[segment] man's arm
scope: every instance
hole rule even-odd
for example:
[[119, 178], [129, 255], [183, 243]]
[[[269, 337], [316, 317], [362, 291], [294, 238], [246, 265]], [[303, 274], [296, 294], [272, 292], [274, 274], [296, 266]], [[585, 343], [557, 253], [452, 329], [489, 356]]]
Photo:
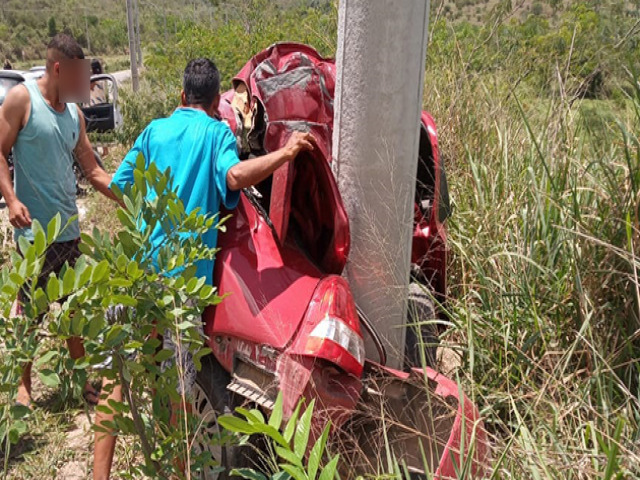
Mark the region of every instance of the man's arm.
[[31, 225], [31, 218], [27, 207], [18, 200], [15, 194], [7, 159], [15, 143], [18, 134], [23, 125], [29, 102], [29, 95], [26, 89], [21, 87], [14, 87], [7, 95], [3, 105], [0, 109], [0, 192], [4, 198], [9, 211], [9, 221], [16, 228], [25, 228]]
[[76, 158], [85, 176], [94, 187], [97, 190], [110, 199], [118, 200], [110, 189], [111, 177], [105, 170], [100, 167], [96, 161], [92, 147], [87, 135], [84, 116], [80, 108], [78, 107], [80, 130], [79, 139], [75, 149]]
[[314, 137], [309, 133], [299, 132], [294, 132], [289, 139], [284, 147], [272, 153], [253, 159], [243, 161], [235, 165], [228, 170], [226, 181], [229, 189], [235, 191], [255, 185], [265, 179], [286, 162], [294, 160], [299, 153], [304, 150], [314, 150], [315, 141]]

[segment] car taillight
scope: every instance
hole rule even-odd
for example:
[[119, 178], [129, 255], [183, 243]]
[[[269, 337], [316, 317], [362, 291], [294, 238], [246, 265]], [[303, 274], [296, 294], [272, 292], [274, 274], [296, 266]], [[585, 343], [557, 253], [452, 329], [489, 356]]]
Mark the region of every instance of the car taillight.
[[361, 376], [365, 360], [365, 349], [356, 308], [351, 292], [345, 280], [337, 276], [329, 276], [320, 282], [309, 305], [300, 333], [292, 348], [293, 353], [321, 358], [333, 363], [349, 373]]

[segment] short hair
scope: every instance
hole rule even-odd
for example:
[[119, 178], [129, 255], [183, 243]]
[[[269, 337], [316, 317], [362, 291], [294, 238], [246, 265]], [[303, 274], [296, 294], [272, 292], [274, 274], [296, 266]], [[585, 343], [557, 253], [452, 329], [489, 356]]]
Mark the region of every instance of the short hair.
[[194, 105], [200, 105], [208, 108], [219, 94], [220, 88], [220, 74], [214, 62], [206, 58], [199, 58], [190, 61], [187, 65], [184, 71], [183, 82], [183, 88], [185, 95], [187, 104]]
[[[49, 51], [54, 50], [57, 54], [55, 60], [64, 59], [85, 59], [84, 53], [81, 47], [75, 39], [69, 35], [63, 33], [59, 33], [54, 36], [48, 44], [47, 49]], [[50, 59], [49, 54], [46, 58]]]

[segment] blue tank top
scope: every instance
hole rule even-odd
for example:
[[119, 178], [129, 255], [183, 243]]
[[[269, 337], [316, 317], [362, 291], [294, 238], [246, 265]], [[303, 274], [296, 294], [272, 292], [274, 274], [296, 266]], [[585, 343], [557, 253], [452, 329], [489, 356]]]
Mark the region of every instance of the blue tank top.
[[[14, 159], [15, 191], [18, 198], [28, 209], [33, 220], [38, 220], [45, 230], [49, 222], [56, 214], [60, 213], [63, 228], [72, 217], [76, 217], [62, 232], [57, 241], [62, 242], [77, 239], [80, 235], [79, 225], [77, 220], [76, 187], [73, 169], [73, 153], [79, 137], [79, 122], [77, 106], [72, 103], [67, 104], [64, 112], [57, 112], [47, 103], [35, 81], [29, 81], [24, 83], [29, 93], [31, 107], [27, 123], [17, 136], [14, 146]], [[15, 240], [22, 236], [33, 241], [32, 228], [15, 229]]]

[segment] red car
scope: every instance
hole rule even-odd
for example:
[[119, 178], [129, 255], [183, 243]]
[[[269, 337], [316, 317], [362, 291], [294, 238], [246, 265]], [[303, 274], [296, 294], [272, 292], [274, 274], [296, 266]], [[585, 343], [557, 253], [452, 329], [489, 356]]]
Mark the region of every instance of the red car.
[[[284, 42], [271, 47], [252, 58], [233, 80], [234, 88], [223, 95], [219, 112], [237, 136], [239, 151], [246, 158], [275, 150], [284, 145], [292, 130], [302, 129], [314, 133], [319, 148], [311, 153], [305, 152], [251, 190], [245, 190], [220, 239], [213, 281], [225, 298], [222, 303], [205, 311], [205, 330], [213, 354], [206, 358], [198, 377], [194, 407], [212, 433], [217, 430], [216, 415], [246, 401], [269, 411], [279, 391], [283, 394], [285, 414], [290, 414], [301, 399], [316, 399], [315, 430], [319, 431], [330, 418], [334, 435], [359, 448], [351, 462], [349, 474], [377, 472], [379, 455], [388, 445], [400, 461], [417, 474], [435, 473], [436, 478], [454, 478], [456, 469], [467, 463], [476, 476], [480, 474], [486, 455], [486, 435], [476, 407], [459, 391], [458, 385], [429, 368], [421, 368], [416, 351], [421, 343], [409, 337], [405, 372], [385, 368], [385, 353], [376, 333], [355, 303], [347, 282], [341, 276], [350, 248], [349, 222], [331, 168], [331, 149], [335, 61], [323, 58], [312, 47]], [[412, 258], [413, 267], [412, 305], [427, 321], [435, 317], [431, 296], [443, 301], [446, 291], [446, 235], [443, 223], [449, 212], [446, 183], [438, 153], [436, 130], [432, 118], [424, 112], [422, 122]], [[202, 440], [201, 446], [224, 464], [232, 464], [237, 449], [215, 447]], [[364, 335], [370, 335], [378, 347], [378, 358], [365, 358]], [[385, 408], [386, 438], [380, 435], [380, 408]], [[425, 341], [433, 341], [434, 331], [421, 332]]]

